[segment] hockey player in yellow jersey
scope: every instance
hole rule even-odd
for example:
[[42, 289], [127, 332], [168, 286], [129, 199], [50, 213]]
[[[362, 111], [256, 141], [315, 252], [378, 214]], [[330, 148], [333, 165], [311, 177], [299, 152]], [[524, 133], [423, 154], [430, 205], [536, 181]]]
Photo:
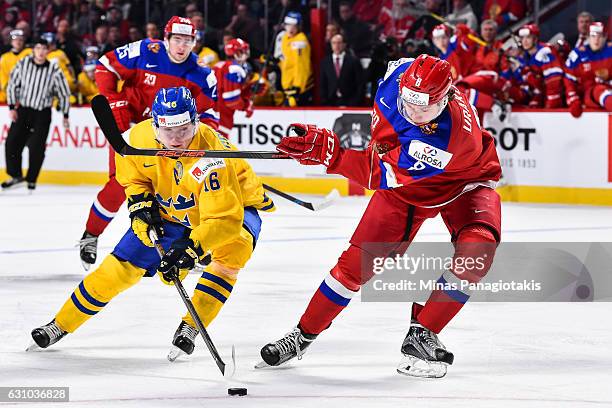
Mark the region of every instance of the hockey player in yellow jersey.
[[[125, 187], [131, 221], [131, 227], [101, 265], [80, 282], [51, 323], [31, 331], [37, 347], [45, 348], [73, 332], [91, 317], [101, 311], [108, 302], [121, 292], [137, 283], [143, 277], [158, 274], [164, 283], [171, 284], [173, 276], [183, 277], [210, 252], [212, 260], [199, 279], [192, 298], [193, 303], [204, 325], [210, 324], [230, 295], [239, 273], [249, 259], [257, 241], [261, 225], [258, 211], [274, 211], [274, 204], [265, 194], [260, 180], [245, 160], [237, 159], [179, 158], [116, 155], [117, 180]], [[152, 106], [152, 118], [137, 124], [124, 134], [132, 145], [139, 148], [200, 149], [222, 150], [233, 149], [231, 144], [209, 127], [198, 122], [195, 101], [186, 87], [160, 89]], [[197, 331], [191, 317], [188, 313], [182, 319], [172, 342], [173, 348], [168, 358], [173, 360], [181, 353], [192, 354]], [[156, 232], [166, 252], [161, 261], [149, 237], [151, 229]]]
[[284, 19], [285, 31], [282, 35], [281, 44], [281, 57], [279, 65], [281, 73], [281, 83], [285, 97], [285, 105], [290, 106], [303, 105], [308, 104], [312, 95], [311, 91], [314, 85], [314, 81], [311, 60], [311, 48], [307, 37], [304, 33], [300, 31], [301, 15], [299, 12], [289, 11]]
[[[75, 72], [66, 54], [63, 50], [57, 48], [56, 35], [50, 32], [46, 32], [40, 36], [47, 41], [49, 45], [49, 52], [46, 58], [50, 61], [55, 60], [62, 71], [68, 83], [71, 92], [76, 92], [77, 88], [77, 84], [75, 80]], [[71, 103], [76, 103], [75, 97], [71, 98]]]
[[32, 50], [31, 48], [24, 48], [25, 42], [25, 36], [23, 30], [13, 30], [10, 32], [11, 44], [12, 49], [0, 56], [0, 103], [6, 103], [7, 99], [6, 92], [11, 71], [21, 59], [31, 54]]
[[85, 103], [90, 104], [93, 97], [99, 94], [99, 90], [95, 81], [94, 73], [96, 66], [96, 60], [87, 60], [83, 66], [83, 71], [79, 73], [77, 78], [78, 86], [79, 104]]

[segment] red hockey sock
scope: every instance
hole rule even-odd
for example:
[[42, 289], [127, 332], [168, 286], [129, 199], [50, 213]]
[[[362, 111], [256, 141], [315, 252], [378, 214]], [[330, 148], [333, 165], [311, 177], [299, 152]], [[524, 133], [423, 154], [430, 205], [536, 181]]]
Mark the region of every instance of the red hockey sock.
[[461, 271], [461, 278], [457, 277], [453, 272], [449, 271], [444, 272], [437, 282], [445, 286], [445, 290], [434, 290], [422, 310], [418, 313], [417, 320], [426, 328], [438, 333], [450, 322], [468, 300], [470, 295], [469, 291], [460, 291], [462, 279], [472, 282], [479, 282], [489, 270], [494, 257], [497, 242], [492, 232], [486, 227], [479, 225], [471, 225], [461, 231], [457, 240], [457, 244], [454, 258], [475, 259], [482, 257], [487, 260], [482, 268]]
[[92, 235], [99, 236], [105, 229], [112, 220], [125, 200], [125, 194], [124, 189], [116, 180], [113, 175], [98, 194], [90, 210], [88, 219], [86, 225], [86, 231]]
[[302, 316], [299, 323], [301, 329], [305, 332], [311, 334], [318, 334], [330, 326], [332, 321], [348, 304], [353, 296], [357, 292], [349, 289], [340, 282], [330, 273], [321, 284], [313, 296], [306, 310]]

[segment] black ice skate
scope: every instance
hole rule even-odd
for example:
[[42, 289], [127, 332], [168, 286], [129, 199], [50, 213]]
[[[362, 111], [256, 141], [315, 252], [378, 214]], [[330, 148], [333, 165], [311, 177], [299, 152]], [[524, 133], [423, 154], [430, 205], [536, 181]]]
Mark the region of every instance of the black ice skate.
[[172, 341], [173, 346], [167, 356], [168, 360], [172, 362], [182, 355], [191, 355], [195, 347], [195, 339], [199, 333], [198, 330], [183, 321], [182, 320], [174, 335], [173, 342]]
[[55, 322], [53, 319], [51, 322], [46, 325], [40, 327], [33, 330], [31, 334], [34, 343], [25, 350], [30, 351], [39, 348], [46, 348], [56, 343], [61, 339], [69, 333], [62, 330]]
[[78, 244], [80, 251], [80, 256], [83, 268], [88, 271], [92, 265], [96, 262], [97, 254], [97, 247], [98, 237], [91, 234], [85, 231], [82, 237], [79, 241]]
[[397, 369], [398, 373], [411, 376], [429, 378], [440, 378], [445, 376], [447, 371], [447, 366], [453, 364], [454, 356], [451, 352], [447, 351], [445, 347], [440, 341], [435, 333], [424, 327], [415, 319], [413, 319], [409, 331], [402, 344], [401, 350], [403, 357]]
[[3, 191], [16, 188], [18, 187], [22, 187], [25, 185], [24, 182], [25, 181], [23, 177], [18, 177], [16, 178], [11, 178], [8, 180], [1, 183], [1, 187]]
[[302, 332], [298, 326], [288, 333], [282, 338], [276, 342], [270, 343], [263, 347], [260, 352], [263, 361], [257, 364], [254, 368], [262, 368], [270, 366], [278, 366], [296, 357], [300, 360], [306, 349], [317, 336], [318, 335], [309, 334]]

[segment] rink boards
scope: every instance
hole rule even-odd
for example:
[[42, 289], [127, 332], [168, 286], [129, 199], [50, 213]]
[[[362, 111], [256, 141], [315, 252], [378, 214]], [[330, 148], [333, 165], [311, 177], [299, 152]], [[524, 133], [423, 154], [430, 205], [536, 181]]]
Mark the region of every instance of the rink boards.
[[[504, 186], [498, 189], [505, 200], [515, 201], [612, 205], [612, 116], [607, 113], [588, 111], [579, 119], [575, 119], [565, 111], [532, 110], [512, 113], [507, 123], [500, 123], [487, 113], [484, 125], [494, 135], [504, 173]], [[108, 159], [108, 146], [88, 107], [71, 109], [69, 130], [61, 126], [61, 115], [54, 111], [45, 162], [39, 182], [70, 185], [87, 184], [101, 184], [105, 182]], [[369, 141], [370, 110], [366, 109], [306, 109], [258, 108], [250, 119], [245, 119], [241, 111], [236, 113], [236, 122], [231, 139], [242, 150], [273, 150], [275, 145], [286, 132], [291, 123], [313, 123], [319, 126], [331, 128], [339, 135], [343, 147], [362, 149]], [[327, 175], [321, 166], [304, 167], [287, 160], [250, 161], [255, 170], [269, 183], [291, 192], [306, 193], [326, 193], [335, 188], [343, 194], [368, 194], [361, 189], [351, 185], [343, 178]], [[4, 143], [10, 126], [6, 106], [0, 106], [0, 169], [5, 167]]]

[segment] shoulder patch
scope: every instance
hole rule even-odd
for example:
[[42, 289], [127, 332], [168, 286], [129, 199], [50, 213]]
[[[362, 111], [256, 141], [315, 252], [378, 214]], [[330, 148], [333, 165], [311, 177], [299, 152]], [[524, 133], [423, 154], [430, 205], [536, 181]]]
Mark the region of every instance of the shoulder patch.
[[202, 158], [193, 165], [189, 171], [189, 174], [200, 184], [208, 175], [211, 171], [217, 169], [226, 167], [224, 159], [218, 158]]
[[140, 56], [140, 51], [142, 40], [141, 40], [128, 44], [128, 57], [130, 58], [134, 58]]
[[550, 57], [552, 53], [550, 47], [546, 46], [540, 49], [536, 52], [535, 57], [536, 60], [545, 63], [552, 61]]
[[389, 61], [387, 68], [387, 70], [384, 76], [383, 80], [385, 80], [400, 66], [405, 63], [414, 61], [414, 58], [400, 58], [399, 60]]
[[214, 87], [217, 85], [217, 80], [215, 75], [214, 72], [210, 71], [208, 75], [206, 77], [206, 82], [209, 88], [213, 88]]

